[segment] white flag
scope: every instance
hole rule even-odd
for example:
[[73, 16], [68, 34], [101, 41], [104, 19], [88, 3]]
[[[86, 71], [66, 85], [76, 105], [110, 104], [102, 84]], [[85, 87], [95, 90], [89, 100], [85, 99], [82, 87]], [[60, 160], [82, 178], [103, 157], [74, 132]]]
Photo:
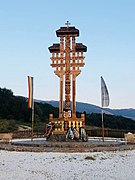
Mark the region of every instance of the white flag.
[[101, 77], [101, 101], [102, 107], [106, 107], [109, 106], [109, 94], [107, 88], [107, 87], [104, 80], [102, 76]]

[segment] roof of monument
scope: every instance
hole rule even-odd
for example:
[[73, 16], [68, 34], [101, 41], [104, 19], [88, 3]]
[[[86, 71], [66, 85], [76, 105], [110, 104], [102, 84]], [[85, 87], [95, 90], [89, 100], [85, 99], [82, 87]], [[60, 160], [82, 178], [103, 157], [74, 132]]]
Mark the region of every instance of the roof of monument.
[[83, 51], [84, 52], [88, 51], [87, 50], [87, 46], [86, 46], [81, 43], [76, 43], [76, 47], [75, 48], [77, 52]]
[[61, 28], [57, 30], [56, 33], [58, 37], [59, 37], [63, 35], [72, 35], [79, 36], [79, 30], [74, 27], [59, 27]]
[[[81, 43], [76, 43], [76, 44], [75, 48], [76, 52], [82, 52], [80, 51], [86, 52], [87, 50], [87, 46], [86, 46]], [[56, 43], [54, 44], [48, 48], [51, 53], [54, 52], [60, 52], [60, 44], [58, 43]]]
[[54, 52], [59, 52], [60, 50], [60, 44], [58, 43], [56, 44], [54, 44], [48, 48], [51, 53]]

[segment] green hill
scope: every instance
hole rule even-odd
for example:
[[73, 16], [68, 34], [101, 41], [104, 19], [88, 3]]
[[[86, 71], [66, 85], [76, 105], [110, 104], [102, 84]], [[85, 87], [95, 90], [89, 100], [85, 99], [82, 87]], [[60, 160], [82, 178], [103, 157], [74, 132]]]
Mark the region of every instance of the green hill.
[[[104, 127], [106, 128], [126, 130], [131, 130], [135, 131], [135, 121], [131, 119], [120, 116], [110, 115], [104, 114]], [[101, 114], [97, 114], [91, 113], [93, 114], [86, 114], [86, 124], [92, 126], [101, 127]]]
[[[9, 132], [17, 129], [17, 127], [21, 124], [25, 124], [31, 126], [31, 109], [28, 109], [28, 102], [27, 98], [19, 96], [14, 96], [12, 91], [8, 89], [4, 88], [0, 88], [0, 132]], [[34, 103], [35, 107], [34, 109], [35, 109], [34, 115], [35, 117], [35, 129], [37, 125], [40, 126], [45, 129], [45, 123], [48, 122], [49, 114], [53, 113], [54, 117], [58, 117], [58, 108], [56, 108], [46, 103], [45, 104], [39, 103]]]
[[[0, 118], [3, 119], [13, 119], [18, 121], [29, 122], [31, 121], [31, 116], [30, 118], [31, 113], [31, 109], [28, 109], [27, 100], [27, 98], [19, 96], [14, 96], [12, 91], [5, 88], [4, 89], [0, 88]], [[45, 121], [48, 119], [50, 113], [54, 114], [54, 117], [57, 117], [58, 115], [58, 108], [56, 108], [46, 103], [45, 104], [39, 103], [35, 103], [35, 118], [36, 120]]]

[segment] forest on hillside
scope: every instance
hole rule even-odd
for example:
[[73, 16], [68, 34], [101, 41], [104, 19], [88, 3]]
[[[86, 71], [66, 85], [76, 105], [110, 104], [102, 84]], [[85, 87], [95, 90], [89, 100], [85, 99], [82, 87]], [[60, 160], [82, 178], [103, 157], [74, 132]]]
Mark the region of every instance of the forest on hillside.
[[[28, 102], [27, 98], [20, 96], [15, 96], [11, 90], [4, 88], [0, 88], [0, 132], [10, 132], [14, 130], [17, 130], [18, 124], [24, 124], [31, 125], [31, 109], [28, 109]], [[38, 102], [34, 103], [34, 113], [35, 125], [40, 124], [42, 127], [42, 124], [48, 122], [49, 114], [53, 114], [55, 116], [53, 117], [58, 117], [58, 108], [56, 108], [48, 104], [44, 103], [36, 103]], [[44, 124], [44, 126], [43, 129], [45, 126]]]
[[[31, 109], [28, 109], [28, 102], [27, 98], [20, 96], [15, 96], [11, 90], [4, 88], [0, 88], [0, 132], [6, 131], [4, 130], [10, 131], [15, 130], [17, 129], [16, 124], [22, 124], [24, 123], [31, 124]], [[119, 129], [130, 130], [135, 130], [135, 121], [134, 121], [130, 119], [119, 116], [108, 115], [104, 114], [104, 124], [105, 128]], [[46, 103], [35, 102], [34, 104], [35, 108], [34, 107], [35, 111], [34, 115], [35, 117], [35, 124], [46, 123], [48, 122], [49, 114], [53, 114], [54, 117], [58, 117], [58, 108], [52, 106]], [[86, 121], [86, 125], [93, 126], [101, 127], [101, 116], [102, 115], [93, 113], [91, 114], [86, 114], [84, 110]], [[77, 112], [77, 117], [81, 117], [81, 112]]]
[[[13, 119], [17, 121], [28, 122], [32, 121], [31, 120], [31, 109], [28, 109], [28, 102], [27, 98], [19, 96], [14, 96], [12, 91], [5, 88], [0, 88], [0, 119]], [[53, 116], [56, 117], [58, 116], [58, 108], [56, 108], [50, 105], [45, 103], [46, 104], [38, 103], [34, 103], [35, 115], [35, 119], [38, 120], [42, 121], [46, 121], [51, 113], [55, 115]]]
[[[126, 130], [131, 130], [135, 131], [135, 121], [131, 119], [120, 116], [110, 115], [104, 114], [104, 127], [106, 128]], [[101, 118], [101, 114], [97, 114], [91, 113], [93, 114], [86, 114], [86, 125], [99, 127], [103, 126], [100, 124], [102, 123]]]

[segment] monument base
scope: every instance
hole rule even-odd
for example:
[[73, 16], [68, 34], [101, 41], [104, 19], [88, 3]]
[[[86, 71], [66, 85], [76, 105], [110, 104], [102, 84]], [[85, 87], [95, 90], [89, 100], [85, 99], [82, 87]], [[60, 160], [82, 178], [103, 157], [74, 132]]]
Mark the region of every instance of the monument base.
[[50, 113], [49, 124], [46, 125], [46, 136], [48, 141], [67, 141], [67, 139], [78, 140], [87, 141], [87, 138], [86, 133], [84, 128], [85, 124], [85, 118], [83, 113], [81, 116], [81, 118], [74, 117], [62, 118], [53, 118], [53, 115], [51, 114]]
[[47, 141], [66, 141], [66, 134], [52, 134], [51, 136], [47, 138]]

